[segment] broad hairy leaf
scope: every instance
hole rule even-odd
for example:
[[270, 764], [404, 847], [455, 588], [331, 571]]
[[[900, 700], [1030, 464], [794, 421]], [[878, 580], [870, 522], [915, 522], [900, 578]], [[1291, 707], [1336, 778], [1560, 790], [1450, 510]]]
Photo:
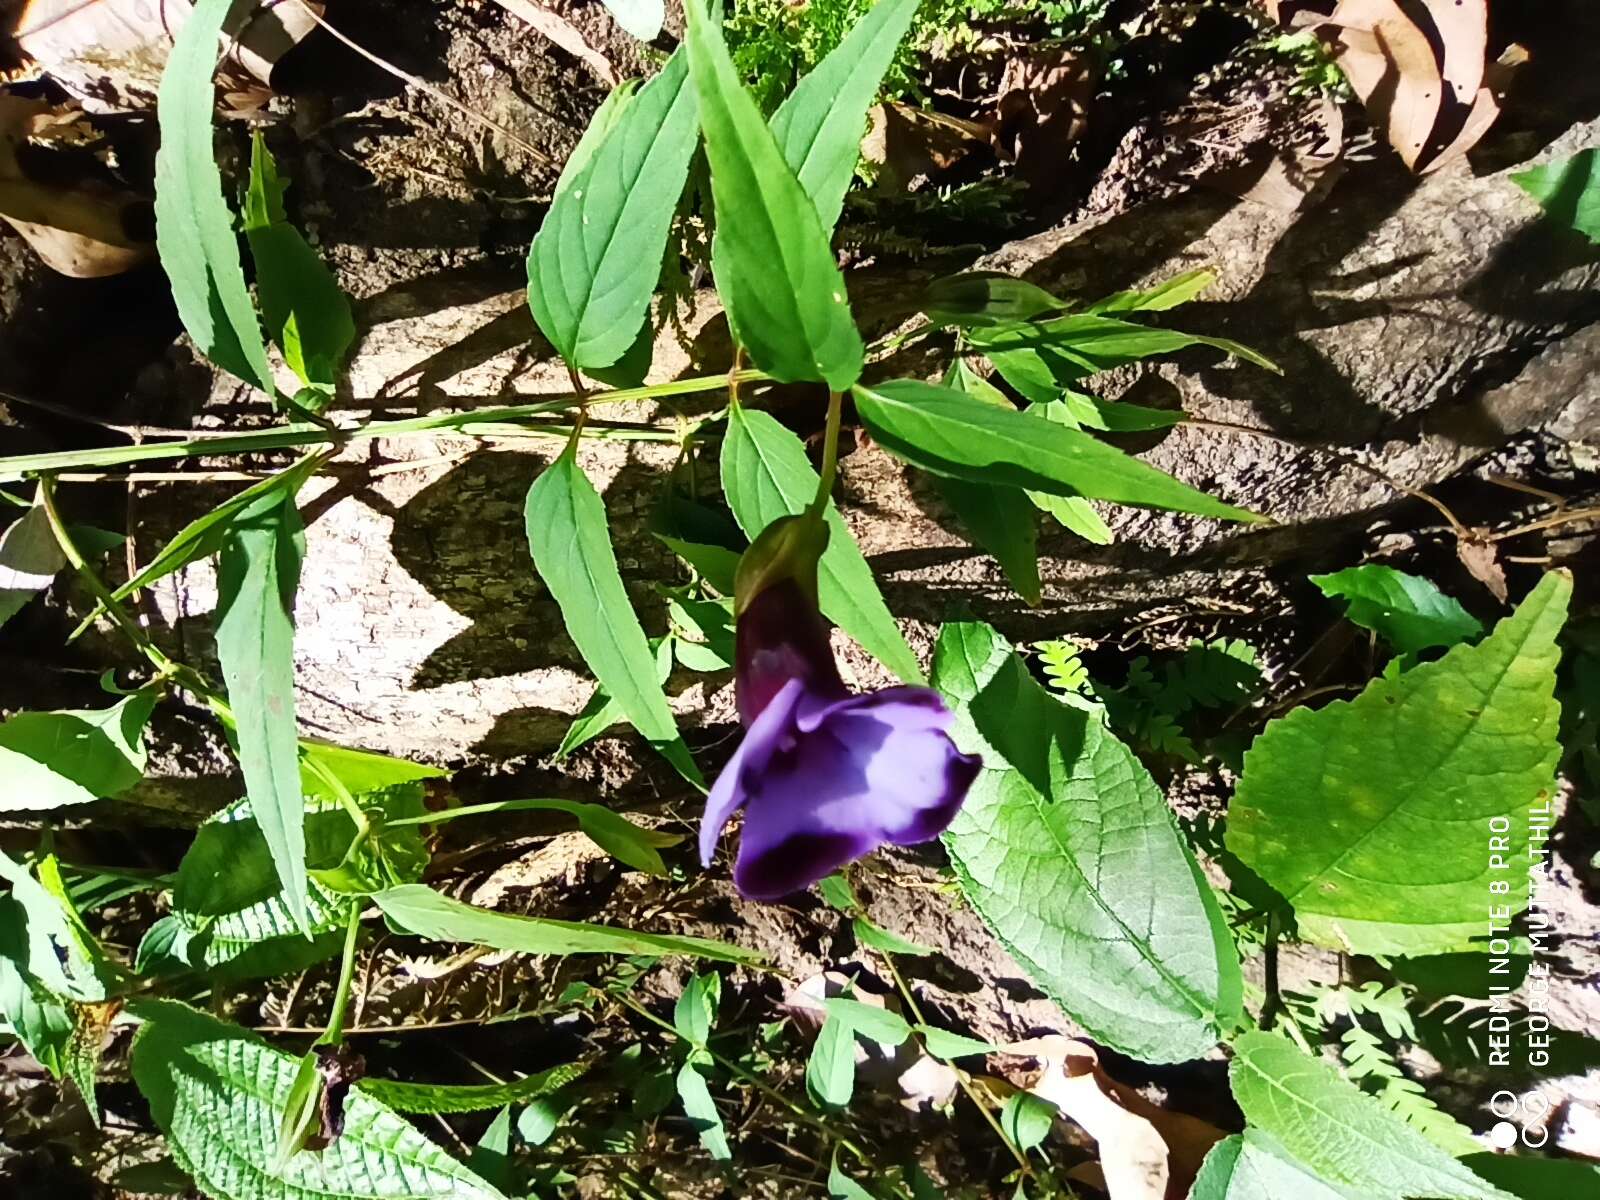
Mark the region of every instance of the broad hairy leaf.
[[287, 183], [281, 180], [260, 131], [253, 137], [250, 181], [244, 211], [243, 226], [255, 265], [258, 296], [267, 332], [301, 382], [321, 394], [323, 402], [334, 393], [339, 367], [357, 335], [349, 301], [315, 249], [288, 219], [282, 199]]
[[265, 494], [236, 516], [225, 535], [219, 556], [216, 631], [217, 654], [236, 725], [237, 751], [251, 809], [271, 850], [289, 913], [300, 923], [307, 920], [303, 806], [294, 695], [293, 608], [304, 552], [304, 531], [293, 494], [273, 493]]
[[1444, 594], [1432, 581], [1379, 564], [1368, 564], [1329, 574], [1314, 575], [1309, 578], [1327, 596], [1347, 601], [1346, 618], [1355, 624], [1379, 633], [1402, 653], [1411, 654], [1434, 646], [1448, 647], [1478, 637], [1483, 626], [1453, 598]]
[[1594, 242], [1600, 243], [1600, 148], [1588, 148], [1566, 159], [1535, 167], [1510, 175], [1513, 181], [1541, 204], [1550, 219], [1581, 233]]
[[1221, 1140], [1209, 1151], [1191, 1188], [1188, 1200], [1284, 1200], [1290, 1196], [1298, 1200], [1368, 1200], [1360, 1193], [1328, 1185], [1301, 1166], [1268, 1136], [1253, 1128]]
[[0, 725], [0, 811], [47, 810], [116, 795], [140, 782], [145, 768], [144, 728], [155, 705], [155, 694], [141, 691], [127, 696], [108, 709], [18, 713]]
[[[726, 499], [742, 529], [753, 540], [771, 521], [803, 512], [814, 498], [819, 481], [798, 438], [769, 414], [739, 406], [731, 411], [721, 454], [721, 480]], [[922, 670], [886, 606], [868, 564], [836, 508], [830, 502], [825, 515], [830, 537], [819, 568], [819, 600], [822, 612], [907, 683], [923, 682]]]
[[72, 1008], [72, 1028], [63, 1053], [63, 1067], [76, 1086], [96, 1126], [101, 1125], [101, 1115], [97, 1097], [96, 1082], [111, 1022], [122, 1007], [120, 1001], [77, 1004]]
[[416, 1130], [409, 1122], [357, 1087], [346, 1095], [344, 1133], [321, 1152], [297, 1152], [281, 1165], [275, 1164], [279, 1126], [300, 1061], [241, 1028], [174, 1002], [145, 1000], [131, 1008], [144, 1022], [133, 1043], [132, 1074], [175, 1158], [205, 1195], [221, 1200], [367, 1200], [499, 1200], [501, 1194]]
[[1178, 1062], [1204, 1054], [1239, 1019], [1242, 986], [1237, 955], [1214, 897], [1177, 830], [1161, 792], [1132, 752], [1107, 730], [1093, 710], [1056, 700], [1038, 684], [1002, 638], [986, 625], [947, 624], [936, 647], [934, 681], [957, 715], [953, 736], [961, 750], [982, 755], [985, 766], [944, 839], [958, 879], [969, 901], [1032, 978], [1097, 1040], [1144, 1061]]
[[569, 446], [537, 479], [528, 492], [525, 513], [526, 530], [535, 567], [559, 606], [568, 632], [584, 660], [636, 729], [659, 748], [680, 741], [645, 634], [628, 598], [616, 561], [603, 502], [576, 461], [575, 447]]
[[373, 900], [397, 929], [439, 941], [466, 942], [514, 952], [542, 955], [593, 953], [661, 955], [676, 954], [728, 962], [760, 962], [762, 955], [733, 945], [699, 937], [654, 934], [598, 924], [511, 915], [476, 907], [451, 899], [421, 884], [401, 886], [375, 895]]
[[1462, 1161], [1476, 1173], [1522, 1200], [1570, 1200], [1595, 1193], [1600, 1187], [1600, 1165], [1577, 1159], [1558, 1159], [1535, 1155], [1514, 1155], [1480, 1152], [1463, 1157]]
[[1082, 377], [1147, 358], [1201, 345], [1214, 348], [1277, 373], [1282, 373], [1272, 361], [1236, 341], [1153, 327], [1094, 314], [1074, 314], [1042, 322], [972, 330], [969, 336], [972, 344], [987, 354], [1021, 351], [1036, 353], [1058, 382], [1065, 384]]
[[954, 390], [922, 381], [902, 380], [853, 389], [859, 414], [876, 441], [901, 458], [936, 473], [978, 482], [1000, 483], [1055, 495], [1081, 496], [1239, 520], [1256, 520], [1255, 515], [1216, 499], [1083, 432], [1032, 414], [1004, 409]]
[[881, 81], [917, 12], [920, 0], [877, 0], [836, 47], [804, 77], [774, 113], [769, 125], [781, 152], [816, 211], [824, 232], [834, 229], [857, 164], [869, 106], [875, 101]]
[[67, 560], [55, 537], [43, 506], [34, 505], [0, 533], [0, 626], [5, 623], [40, 591], [49, 586], [57, 573], [67, 565]]
[[160, 260], [169, 279], [180, 318], [197, 347], [213, 362], [276, 398], [276, 393], [259, 322], [243, 275], [232, 216], [224, 196], [213, 149], [213, 77], [219, 53], [219, 38], [234, 0], [197, 0], [192, 14], [178, 30], [162, 75], [156, 103], [161, 145], [156, 160], [156, 241]]
[[558, 183], [553, 203], [530, 247], [527, 263], [530, 306], [541, 330], [567, 362], [581, 371], [616, 364], [636, 341], [658, 278], [671, 222], [698, 139], [695, 90], [689, 81], [687, 56], [681, 49], [649, 83], [625, 101], [605, 105], [595, 118], [596, 138], [586, 135]]
[[1236, 1040], [1229, 1076], [1233, 1093], [1249, 1124], [1271, 1137], [1301, 1168], [1336, 1188], [1352, 1188], [1371, 1197], [1413, 1197], [1431, 1200], [1508, 1200], [1508, 1194], [1489, 1184], [1326, 1065], [1304, 1053], [1285, 1038], [1272, 1033], [1250, 1032]]
[[449, 1085], [414, 1083], [373, 1078], [364, 1079], [355, 1085], [358, 1090], [399, 1112], [418, 1114], [434, 1114], [476, 1112], [523, 1102], [549, 1095], [584, 1075], [590, 1067], [586, 1062], [559, 1065], [506, 1083], [474, 1085]]
[[[1553, 695], [1559, 652], [1554, 642], [1566, 616], [1571, 577], [1553, 571], [1482, 643], [1454, 647], [1441, 659], [1392, 678], [1375, 679], [1356, 699], [1293, 712], [1269, 724], [1245, 756], [1243, 774], [1229, 810], [1226, 846], [1293, 905], [1302, 937], [1356, 954], [1414, 955], [1469, 949], [1485, 933], [1491, 881], [1502, 880], [1509, 890], [1492, 896], [1515, 914], [1527, 903], [1528, 810], [1554, 791], [1559, 707]], [[1503, 821], [1505, 843], [1491, 854], [1486, 842], [1493, 821]]]
[[685, 5], [690, 70], [700, 99], [700, 117], [710, 169], [716, 224], [712, 254], [713, 275], [732, 330], [754, 364], [782, 382], [820, 381], [839, 392], [859, 378], [865, 352], [846, 297], [844, 281], [818, 214], [751, 97], [740, 82], [719, 28], [698, 0]]

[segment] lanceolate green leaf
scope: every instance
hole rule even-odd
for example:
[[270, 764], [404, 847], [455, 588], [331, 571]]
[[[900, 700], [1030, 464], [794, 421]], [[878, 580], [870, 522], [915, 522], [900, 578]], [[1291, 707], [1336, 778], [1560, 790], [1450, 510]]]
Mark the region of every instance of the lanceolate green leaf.
[[19, 713], [0, 725], [0, 811], [47, 810], [112, 796], [133, 786], [142, 778], [145, 764], [144, 727], [155, 705], [154, 693], [140, 692], [129, 695], [108, 709]]
[[1378, 632], [1402, 653], [1409, 654], [1435, 646], [1450, 646], [1478, 637], [1483, 626], [1454, 599], [1442, 592], [1432, 581], [1379, 564], [1368, 564], [1333, 573], [1309, 577], [1326, 595], [1347, 601], [1346, 618], [1355, 624]]
[[985, 767], [944, 839], [958, 879], [974, 907], [1037, 983], [1097, 1040], [1145, 1061], [1179, 1061], [1204, 1054], [1239, 1018], [1242, 987], [1237, 956], [1214, 898], [1179, 835], [1161, 793], [1135, 756], [1085, 708], [1067, 705], [1046, 693], [997, 633], [980, 623], [945, 626], [935, 655], [935, 684], [956, 711], [955, 740], [962, 750], [982, 754]]
[[319, 1152], [297, 1152], [280, 1165], [276, 1163], [278, 1130], [300, 1059], [270, 1046], [247, 1031], [173, 1002], [141, 1001], [131, 1011], [145, 1022], [134, 1040], [132, 1074], [177, 1162], [193, 1177], [200, 1191], [216, 1200], [403, 1200], [500, 1200], [500, 1194], [379, 1101], [355, 1087], [346, 1096], [344, 1134]]
[[736, 338], [756, 365], [782, 382], [822, 381], [835, 391], [849, 387], [861, 373], [864, 349], [847, 301], [844, 283], [819, 216], [752, 99], [740, 83], [718, 26], [708, 17], [699, 0], [685, 5], [690, 69], [700, 100], [700, 116], [711, 173], [716, 225], [712, 257], [715, 282]]
[[317, 252], [288, 219], [281, 199], [287, 184], [279, 179], [273, 159], [258, 131], [253, 141], [250, 185], [245, 207], [243, 225], [256, 269], [257, 290], [267, 331], [300, 381], [328, 397], [334, 392], [338, 370], [357, 333], [348, 300]]
[[1374, 1197], [1425, 1197], [1431, 1200], [1510, 1200], [1508, 1193], [1490, 1185], [1355, 1086], [1278, 1035], [1253, 1031], [1236, 1040], [1230, 1072], [1232, 1091], [1249, 1124], [1267, 1134], [1306, 1170], [1326, 1183]]
[[[1392, 679], [1375, 679], [1356, 699], [1293, 712], [1269, 725], [1245, 756], [1244, 772], [1228, 814], [1227, 847], [1294, 905], [1301, 935], [1320, 944], [1356, 953], [1408, 955], [1463, 951], [1485, 935], [1488, 896], [1515, 914], [1527, 903], [1529, 809], [1554, 791], [1559, 707], [1553, 695], [1558, 656], [1555, 640], [1565, 617], [1572, 582], [1563, 573], [1551, 573], [1481, 644], [1455, 647], [1444, 657]], [[1485, 842], [1491, 832], [1507, 839], [1491, 849]], [[1503, 881], [1507, 891], [1490, 893], [1493, 880]]]
[[714, 1160], [725, 1161], [733, 1158], [725, 1128], [705, 1080], [696, 1062], [692, 1059], [683, 1063], [676, 1078], [676, 1086], [686, 1114], [697, 1133], [702, 1145]]
[[535, 567], [559, 605], [568, 632], [590, 669], [640, 733], [661, 746], [676, 741], [678, 736], [645, 634], [629, 601], [615, 559], [603, 503], [577, 462], [571, 445], [537, 479], [526, 497], [526, 530]]
[[920, 0], [877, 0], [846, 37], [803, 78], [774, 114], [769, 125], [783, 156], [814, 206], [824, 232], [834, 229], [857, 163], [869, 106], [875, 101], [880, 83], [918, 9]]
[[973, 330], [969, 336], [973, 344], [985, 352], [1030, 351], [1040, 356], [1061, 384], [1121, 365], [1199, 345], [1211, 347], [1280, 374], [1274, 362], [1236, 341], [1153, 327], [1092, 314], [1075, 314], [1035, 324], [1018, 324], [1000, 328]]
[[586, 1063], [562, 1064], [507, 1083], [475, 1085], [445, 1085], [414, 1083], [368, 1078], [357, 1084], [358, 1090], [399, 1112], [418, 1114], [434, 1114], [476, 1112], [527, 1101], [551, 1094], [585, 1074], [589, 1067]]
[[1028, 413], [1009, 411], [954, 390], [919, 381], [903, 380], [854, 389], [859, 414], [874, 438], [896, 455], [933, 472], [978, 482], [1001, 483], [1056, 495], [1080, 496], [1241, 520], [1255, 520], [1254, 514], [1215, 499], [1081, 431]]
[[[742, 529], [752, 540], [773, 520], [803, 512], [813, 499], [819, 482], [799, 439], [767, 413], [736, 406], [731, 413], [721, 459], [721, 478], [726, 499]], [[905, 682], [920, 683], [924, 678], [920, 667], [883, 600], [872, 572], [844, 521], [830, 503], [826, 515], [830, 538], [819, 570], [819, 598], [822, 611]]]
[[1177, 275], [1149, 288], [1124, 291], [1112, 294], [1090, 305], [1085, 311], [1091, 314], [1103, 314], [1145, 311], [1165, 311], [1188, 302], [1210, 288], [1216, 281], [1216, 275], [1208, 269], [1201, 268]]
[[233, 0], [199, 0], [177, 34], [162, 77], [156, 104], [162, 142], [156, 160], [156, 228], [158, 255], [169, 278], [180, 318], [198, 348], [213, 362], [271, 395], [276, 396], [261, 330], [241, 268], [232, 215], [225, 200], [213, 150], [213, 76], [219, 53], [219, 37]]
[[1033, 503], [1024, 490], [1004, 485], [989, 485], [966, 479], [940, 475], [934, 477], [938, 493], [959, 519], [976, 545], [993, 556], [1018, 594], [1031, 605], [1038, 605], [1041, 596], [1037, 551], [1037, 521]]
[[676, 954], [728, 962], [761, 962], [761, 954], [728, 944], [698, 937], [653, 934], [597, 924], [517, 916], [471, 906], [454, 900], [420, 884], [397, 887], [372, 897], [396, 928], [439, 941], [467, 942], [520, 953], [555, 955], [586, 953], [642, 954]]
[[307, 918], [303, 807], [294, 696], [293, 608], [304, 551], [303, 527], [292, 494], [268, 493], [238, 515], [224, 540], [219, 558], [216, 636], [218, 657], [236, 724], [237, 749], [251, 809], [272, 852], [288, 910], [301, 923]]
[[606, 107], [595, 118], [605, 130], [596, 144], [579, 143], [580, 166], [564, 171], [551, 207], [533, 242], [528, 256], [529, 302], [541, 330], [566, 360], [580, 371], [614, 365], [635, 342], [657, 281], [670, 225], [698, 139], [695, 92], [688, 80], [687, 56], [681, 51], [670, 59], [663, 70], [620, 108]]

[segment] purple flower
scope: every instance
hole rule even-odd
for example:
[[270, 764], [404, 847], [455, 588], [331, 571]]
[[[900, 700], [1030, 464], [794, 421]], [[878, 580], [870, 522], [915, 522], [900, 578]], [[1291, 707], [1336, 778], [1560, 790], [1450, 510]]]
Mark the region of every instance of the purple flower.
[[826, 540], [826, 527], [810, 517], [796, 517], [771, 525], [748, 551], [740, 567], [736, 603], [736, 689], [745, 738], [712, 788], [700, 830], [702, 864], [709, 865], [722, 829], [737, 810], [746, 810], [734, 876], [736, 887], [747, 899], [772, 900], [802, 889], [886, 843], [909, 844], [934, 839], [949, 825], [981, 766], [979, 758], [959, 753], [947, 733], [953, 718], [936, 692], [921, 687], [896, 687], [853, 696], [840, 679], [816, 601], [816, 564]]

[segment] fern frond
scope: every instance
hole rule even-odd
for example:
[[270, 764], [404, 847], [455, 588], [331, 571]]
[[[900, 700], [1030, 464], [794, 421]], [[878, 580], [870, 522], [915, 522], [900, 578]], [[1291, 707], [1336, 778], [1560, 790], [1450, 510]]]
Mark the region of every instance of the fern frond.
[[1165, 682], [1155, 702], [1165, 711], [1176, 714], [1198, 707], [1213, 708], [1242, 702], [1259, 683], [1262, 673], [1254, 648], [1241, 639], [1218, 639], [1210, 642], [1193, 641], [1177, 660], [1167, 664]]
[[1089, 674], [1081, 659], [1082, 647], [1070, 640], [1053, 640], [1036, 643], [1034, 648], [1040, 656], [1042, 668], [1048, 684], [1053, 690], [1065, 694], [1075, 693], [1084, 694], [1088, 692]]
[[1365, 1085], [1384, 1106], [1425, 1136], [1454, 1154], [1469, 1153], [1479, 1148], [1468, 1129], [1429, 1099], [1421, 1085], [1408, 1077], [1376, 1036], [1359, 1024], [1353, 1024], [1343, 1035], [1342, 1055], [1348, 1078]]

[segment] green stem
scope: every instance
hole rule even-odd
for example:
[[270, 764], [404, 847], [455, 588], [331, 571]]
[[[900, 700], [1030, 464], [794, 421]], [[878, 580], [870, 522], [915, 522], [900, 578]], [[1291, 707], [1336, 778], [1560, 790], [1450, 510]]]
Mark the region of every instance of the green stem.
[[302, 740], [300, 744], [300, 762], [332, 792], [335, 798], [351, 817], [356, 829], [356, 834], [345, 857], [346, 862], [371, 834], [370, 822], [366, 814], [349, 790], [333, 771], [312, 754], [307, 753], [308, 744]]
[[816, 494], [808, 511], [809, 516], [819, 518], [826, 509], [837, 474], [838, 442], [840, 432], [842, 405], [842, 393], [830, 392], [823, 446], [823, 462]]
[[[128, 446], [45, 453], [0, 459], [0, 482], [17, 480], [36, 473], [79, 467], [114, 466], [168, 459], [222, 456], [318, 445], [336, 445], [363, 440], [404, 437], [451, 429], [473, 437], [482, 431], [472, 427], [513, 424], [524, 430], [531, 419], [551, 413], [570, 411], [578, 403], [575, 396], [561, 396], [534, 403], [427, 415], [358, 426], [335, 434], [314, 427], [298, 426], [174, 442], [149, 442]], [[639, 388], [594, 393], [591, 403], [643, 400], [715, 390], [728, 386], [729, 375], [678, 380]], [[753, 381], [769, 378], [763, 371], [739, 371], [737, 379]], [[552, 436], [571, 437], [571, 426], [548, 428]], [[633, 437], [644, 437], [644, 431], [635, 431]]]
[[356, 899], [350, 906], [341, 967], [333, 1007], [326, 1030], [315, 1044], [336, 1046], [342, 1043], [345, 1024], [353, 982], [356, 952], [359, 937], [362, 902]]
[[386, 828], [420, 825], [430, 825], [463, 817], [510, 811], [533, 810], [570, 811], [569, 804], [576, 803], [559, 800], [526, 799], [469, 805], [410, 817], [397, 818], [386, 822]]

